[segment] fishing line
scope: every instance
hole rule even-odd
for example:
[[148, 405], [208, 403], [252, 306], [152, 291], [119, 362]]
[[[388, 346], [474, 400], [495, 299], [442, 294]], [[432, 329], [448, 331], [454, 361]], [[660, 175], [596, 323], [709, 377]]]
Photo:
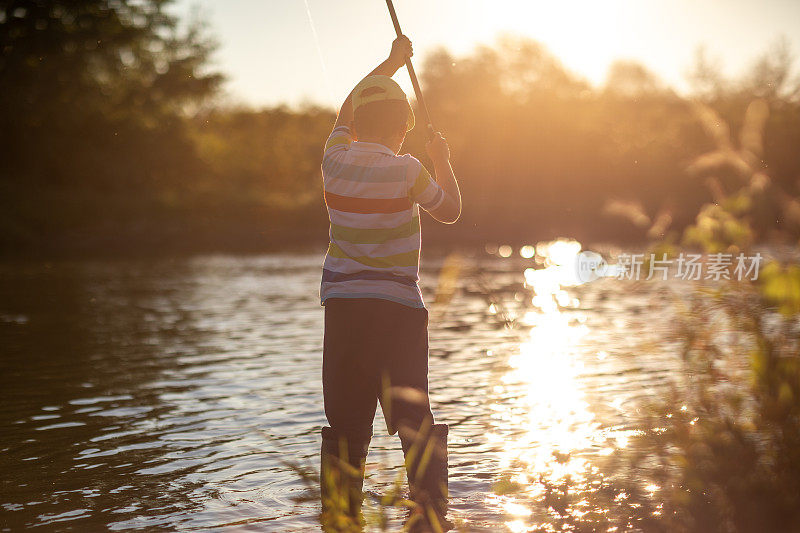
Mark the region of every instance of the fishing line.
[[335, 106], [336, 102], [333, 96], [333, 92], [331, 89], [331, 85], [323, 55], [318, 34], [316, 30], [308, 0], [304, 0], [306, 11], [313, 37], [316, 46], [319, 59], [330, 103]]

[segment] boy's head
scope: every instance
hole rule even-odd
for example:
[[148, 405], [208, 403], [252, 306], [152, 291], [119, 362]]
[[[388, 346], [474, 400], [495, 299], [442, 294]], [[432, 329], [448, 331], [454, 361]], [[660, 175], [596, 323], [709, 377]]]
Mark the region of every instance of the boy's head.
[[405, 94], [397, 83], [388, 76], [380, 75], [373, 75], [365, 78], [357, 85], [352, 94], [352, 101], [354, 112], [354, 126], [356, 138], [363, 142], [373, 142], [384, 144], [397, 153], [403, 143], [406, 132], [414, 127], [414, 116]]

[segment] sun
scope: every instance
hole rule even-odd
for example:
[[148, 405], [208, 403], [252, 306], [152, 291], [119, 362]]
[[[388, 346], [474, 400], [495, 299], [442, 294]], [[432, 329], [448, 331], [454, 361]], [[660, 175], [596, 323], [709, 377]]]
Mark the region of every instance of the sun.
[[574, 73], [595, 83], [604, 81], [609, 66], [615, 59], [626, 56], [624, 36], [630, 36], [631, 31], [635, 31], [634, 17], [641, 16], [642, 9], [633, 2], [614, 0], [600, 2], [587, 0], [542, 1], [538, 0], [483, 0], [472, 2], [462, 2], [454, 13], [458, 23], [447, 25], [438, 38], [451, 49], [464, 52], [479, 44], [491, 43], [498, 35], [508, 34], [526, 37], [542, 43]]

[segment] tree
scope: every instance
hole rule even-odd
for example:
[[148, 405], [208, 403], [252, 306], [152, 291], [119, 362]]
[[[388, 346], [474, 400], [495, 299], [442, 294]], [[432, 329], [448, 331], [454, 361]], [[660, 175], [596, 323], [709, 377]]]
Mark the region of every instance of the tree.
[[665, 91], [663, 84], [654, 74], [643, 65], [637, 62], [628, 60], [617, 60], [610, 66], [605, 86], [606, 90], [616, 95], [627, 98], [648, 97], [656, 96]]
[[[74, 184], [75, 170], [85, 170], [87, 175], [102, 169], [90, 168], [98, 158], [91, 152], [119, 148], [114, 138], [131, 131], [174, 127], [174, 120], [189, 103], [203, 99], [214, 91], [222, 77], [202, 70], [214, 46], [202, 37], [198, 24], [181, 33], [176, 17], [165, 12], [168, 0], [133, 1], [127, 0], [1, 0], [0, 5], [0, 84], [3, 88], [0, 99], [0, 138], [8, 158], [2, 180], [34, 180], [51, 181], [67, 178]], [[74, 158], [76, 165], [65, 165]]]
[[[3, 156], [0, 171], [0, 227], [6, 245], [37, 239], [47, 233], [105, 214], [118, 214], [119, 208], [136, 209], [136, 200], [156, 203], [166, 189], [182, 188], [197, 169], [197, 159], [182, 116], [189, 107], [213, 94], [223, 77], [204, 69], [214, 45], [204, 37], [201, 25], [195, 21], [183, 29], [175, 16], [167, 12], [169, 0], [0, 0], [0, 131]], [[116, 195], [120, 205], [115, 207], [111, 195]]]

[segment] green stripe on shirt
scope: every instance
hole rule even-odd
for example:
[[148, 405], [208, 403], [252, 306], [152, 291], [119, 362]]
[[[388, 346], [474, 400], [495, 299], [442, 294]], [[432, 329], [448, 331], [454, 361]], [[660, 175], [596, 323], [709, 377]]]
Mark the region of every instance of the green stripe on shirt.
[[331, 137], [329, 141], [326, 144], [324, 152], [331, 148], [338, 145], [349, 144], [351, 143], [350, 137], [345, 135], [341, 135], [339, 136]]
[[409, 196], [413, 202], [417, 200], [432, 182], [431, 176], [425, 168], [421, 165], [420, 171], [410, 191]]
[[369, 229], [355, 228], [333, 224], [331, 224], [331, 230], [333, 238], [338, 241], [346, 241], [355, 244], [380, 244], [391, 240], [409, 237], [420, 231], [420, 224], [419, 217], [413, 217], [409, 222], [396, 227], [390, 228]]
[[376, 268], [407, 267], [418, 265], [419, 257], [419, 251], [418, 249], [407, 252], [380, 257], [358, 256], [355, 257], [347, 255], [336, 243], [331, 242], [328, 251], [328, 255], [336, 258], [345, 259], [349, 259], [364, 265]]

